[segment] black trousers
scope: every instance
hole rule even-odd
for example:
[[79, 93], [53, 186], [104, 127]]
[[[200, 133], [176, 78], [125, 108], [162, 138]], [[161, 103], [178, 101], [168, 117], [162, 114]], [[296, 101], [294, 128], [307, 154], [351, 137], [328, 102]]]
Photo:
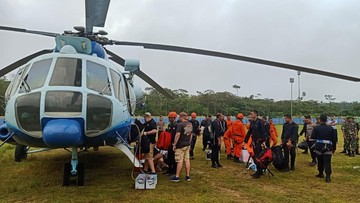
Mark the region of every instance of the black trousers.
[[219, 161], [219, 152], [220, 148], [218, 144], [219, 143], [214, 143], [216, 144], [212, 144], [211, 147], [212, 152], [211, 154], [211, 158], [212, 164], [220, 164]]
[[[256, 159], [259, 155], [262, 150], [262, 148], [261, 143], [255, 143], [254, 145], [253, 143], [254, 155], [254, 160], [256, 160]], [[262, 174], [262, 169], [264, 169], [264, 167], [262, 167], [260, 163], [256, 161], [254, 161], [257, 168], [257, 169], [256, 173], [258, 174]]]
[[[317, 156], [315, 152], [313, 152], [315, 151], [311, 149], [312, 145], [316, 142], [311, 141], [307, 141], [309, 152], [310, 150], [311, 159], [312, 157], [312, 162], [316, 162], [316, 158]], [[307, 148], [305, 151], [307, 152]]]
[[193, 135], [190, 147], [190, 156], [193, 157], [194, 155], [194, 149], [196, 144], [197, 136], [198, 135], [194, 135], [193, 133]]
[[318, 163], [318, 170], [321, 175], [324, 171], [325, 169], [325, 174], [327, 175], [331, 175], [332, 172], [331, 167], [331, 161], [332, 155], [330, 154], [327, 154], [323, 155], [317, 155]]
[[295, 145], [289, 149], [285, 144], [284, 151], [284, 158], [288, 168], [289, 166], [289, 156], [291, 156], [291, 168], [294, 168], [295, 164], [296, 152], [296, 150], [294, 146], [297, 146]]
[[203, 149], [206, 149], [208, 146], [208, 144], [210, 148], [210, 142], [209, 144], [210, 139], [209, 135], [204, 135], [203, 133], [202, 143], [203, 141]]
[[168, 155], [167, 160], [168, 168], [167, 172], [170, 173], [174, 173], [175, 175], [176, 171], [176, 167], [177, 167], [175, 160], [175, 152], [173, 151], [172, 144], [168, 150]]

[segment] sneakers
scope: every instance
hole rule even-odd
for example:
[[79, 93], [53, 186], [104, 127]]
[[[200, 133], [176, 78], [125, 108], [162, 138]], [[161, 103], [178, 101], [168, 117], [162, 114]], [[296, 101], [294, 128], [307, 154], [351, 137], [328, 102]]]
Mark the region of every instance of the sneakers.
[[173, 176], [170, 180], [170, 181], [175, 182], [179, 182], [180, 180], [180, 178], [175, 176]]
[[185, 179], [187, 182], [190, 182], [191, 179], [190, 176], [186, 176]]

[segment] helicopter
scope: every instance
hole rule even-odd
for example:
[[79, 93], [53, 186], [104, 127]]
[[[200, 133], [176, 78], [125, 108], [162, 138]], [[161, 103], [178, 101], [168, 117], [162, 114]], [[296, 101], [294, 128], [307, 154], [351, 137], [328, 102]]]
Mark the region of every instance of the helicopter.
[[[64, 164], [64, 170], [63, 185], [67, 187], [74, 178], [77, 186], [84, 186], [84, 163], [80, 163], [78, 157], [80, 151], [85, 148], [108, 146], [116, 147], [126, 154], [136, 167], [142, 166], [132, 151], [131, 142], [136, 141], [136, 136], [130, 133], [133, 126], [135, 109], [141, 102], [143, 97], [141, 88], [135, 84], [133, 76], [137, 76], [152, 86], [167, 98], [172, 100], [173, 96], [169, 93], [146, 74], [140, 70], [140, 60], [124, 59], [111, 51], [106, 47], [111, 45], [122, 46], [138, 46], [147, 49], [188, 53], [248, 62], [304, 72], [358, 82], [360, 78], [299, 66], [261, 59], [221, 52], [170, 45], [137, 42], [119, 41], [106, 38], [107, 32], [102, 30], [94, 32], [92, 27], [104, 27], [110, 0], [85, 0], [86, 16], [86, 27], [75, 26], [73, 31], [65, 31], [61, 33], [56, 33], [4, 26], [0, 26], [0, 30], [40, 35], [55, 38], [55, 48], [42, 50], [25, 57], [1, 69], [0, 76], [3, 76], [12, 71], [18, 69], [5, 94], [6, 105], [5, 112], [5, 122], [0, 128], [0, 140], [15, 145], [15, 161], [21, 161], [29, 154], [59, 148], [71, 149], [71, 157], [70, 162]], [[43, 149], [29, 150], [29, 147], [37, 147]]]

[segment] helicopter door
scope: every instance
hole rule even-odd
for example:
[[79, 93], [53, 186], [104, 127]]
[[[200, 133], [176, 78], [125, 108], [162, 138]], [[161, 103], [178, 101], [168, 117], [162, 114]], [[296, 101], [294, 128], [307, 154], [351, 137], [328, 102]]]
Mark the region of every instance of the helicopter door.
[[122, 82], [121, 76], [115, 71], [110, 69], [110, 72], [113, 86], [114, 90], [115, 97], [121, 102], [122, 102], [124, 106], [127, 105], [127, 101], [125, 96], [124, 85]]
[[131, 95], [129, 89], [130, 84], [128, 82], [124, 75], [123, 74], [123, 78], [125, 82], [125, 90], [127, 101], [127, 105], [129, 113], [132, 114], [131, 102], [129, 101], [131, 101], [130, 96]]

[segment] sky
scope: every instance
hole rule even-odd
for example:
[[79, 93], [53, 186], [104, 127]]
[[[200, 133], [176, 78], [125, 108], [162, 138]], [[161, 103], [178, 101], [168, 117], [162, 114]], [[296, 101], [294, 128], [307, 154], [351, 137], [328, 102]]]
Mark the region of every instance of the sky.
[[[360, 0], [304, 0], [300, 1], [258, 0], [144, 0], [111, 0], [105, 27], [101, 28], [109, 33], [108, 38], [123, 41], [132, 41], [176, 45], [224, 52], [309, 67], [356, 77], [360, 77], [360, 20]], [[237, 95], [233, 85], [241, 86], [238, 92], [238, 96], [262, 95], [258, 98], [269, 98], [277, 100], [291, 100], [291, 86], [288, 78], [296, 78], [293, 87], [293, 99], [297, 98], [299, 81], [296, 71], [282, 69], [226, 59], [172, 52], [148, 50], [139, 47], [117, 46], [106, 47], [124, 58], [140, 60], [142, 70], [164, 87], [172, 89], [186, 89], [192, 94], [210, 89], [216, 91], [227, 91]], [[85, 0], [64, 0], [60, 1], [46, 0], [3, 0], [0, 9], [0, 25], [60, 33], [77, 25], [85, 25]], [[306, 92], [305, 100], [326, 101], [324, 95], [333, 95], [337, 102], [344, 101], [360, 101], [359, 83], [305, 73], [301, 73], [300, 84], [300, 92]], [[17, 60], [39, 50], [53, 48], [56, 42], [53, 38], [29, 34], [0, 31], [1, 42], [0, 61], [0, 69]], [[136, 83], [144, 88], [149, 85], [137, 78]], [[7, 76], [11, 78], [11, 73]]]

